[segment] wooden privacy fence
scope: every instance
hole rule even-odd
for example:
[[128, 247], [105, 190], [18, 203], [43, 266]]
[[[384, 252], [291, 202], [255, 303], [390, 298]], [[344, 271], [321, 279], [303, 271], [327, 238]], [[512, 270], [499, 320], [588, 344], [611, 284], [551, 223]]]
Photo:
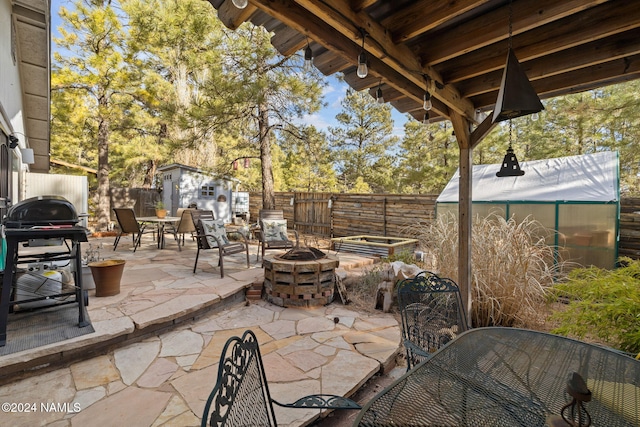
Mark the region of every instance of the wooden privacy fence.
[[[302, 193], [284, 192], [276, 194], [276, 207], [283, 210], [285, 218], [292, 224], [299, 233], [329, 237], [340, 237], [358, 235], [373, 235], [403, 237], [408, 237], [405, 228], [418, 222], [428, 223], [435, 218], [435, 203], [437, 195], [358, 194], [314, 193]], [[258, 212], [262, 205], [261, 193], [250, 193], [250, 217], [254, 219], [258, 217]]]
[[[340, 237], [358, 235], [377, 235], [397, 237], [413, 237], [406, 234], [407, 226], [420, 222], [428, 224], [435, 218], [435, 203], [438, 195], [363, 194], [279, 192], [276, 195], [276, 207], [283, 210], [285, 218], [292, 224], [299, 233], [324, 237]], [[640, 259], [640, 215], [633, 212], [640, 212], [640, 198], [621, 198], [619, 256], [627, 256], [634, 259]], [[112, 189], [112, 207], [133, 207], [137, 215], [154, 215], [153, 203], [158, 197], [156, 190], [128, 189]], [[262, 206], [262, 195], [258, 192], [250, 192], [250, 216], [252, 223], [257, 220], [259, 210]]]

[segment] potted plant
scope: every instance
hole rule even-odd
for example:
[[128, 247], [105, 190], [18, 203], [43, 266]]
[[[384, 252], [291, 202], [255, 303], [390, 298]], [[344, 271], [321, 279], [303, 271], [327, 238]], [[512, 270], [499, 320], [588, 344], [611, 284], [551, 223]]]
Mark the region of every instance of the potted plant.
[[158, 200], [155, 205], [155, 209], [156, 215], [159, 218], [165, 218], [167, 214], [167, 211], [163, 202], [164, 201]]
[[83, 252], [81, 266], [82, 281], [83, 289], [87, 290], [90, 289], [95, 289], [95, 283], [90, 269], [89, 264], [94, 262], [101, 261], [100, 251], [102, 248], [102, 243], [95, 245], [89, 243], [87, 249]]

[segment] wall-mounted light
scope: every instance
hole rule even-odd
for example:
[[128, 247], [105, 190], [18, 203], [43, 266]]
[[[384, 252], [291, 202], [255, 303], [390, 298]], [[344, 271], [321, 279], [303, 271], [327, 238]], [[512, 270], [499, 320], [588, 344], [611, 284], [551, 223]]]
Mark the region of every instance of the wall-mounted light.
[[239, 9], [243, 9], [247, 7], [248, 3], [248, 0], [232, 0], [233, 5], [237, 8]]
[[290, 206], [293, 206], [295, 202], [295, 198], [293, 197], [291, 197], [290, 200]]
[[18, 138], [14, 135], [9, 135], [9, 140], [10, 142], [8, 147], [12, 149], [17, 147], [19, 142]]

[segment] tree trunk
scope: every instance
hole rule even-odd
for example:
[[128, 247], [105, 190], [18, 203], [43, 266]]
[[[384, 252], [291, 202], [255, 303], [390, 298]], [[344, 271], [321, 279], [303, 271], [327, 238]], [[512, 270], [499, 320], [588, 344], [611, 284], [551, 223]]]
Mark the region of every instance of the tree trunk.
[[267, 109], [262, 103], [258, 107], [258, 119], [260, 142], [261, 163], [262, 177], [262, 183], [263, 209], [276, 209], [275, 200], [274, 181], [272, 167], [272, 160], [270, 148], [270, 142], [269, 119]]
[[[98, 168], [97, 175], [98, 183], [97, 194], [98, 198], [97, 203], [97, 231], [107, 231], [110, 220], [110, 212], [111, 208], [110, 201], [110, 186], [109, 177], [110, 169], [108, 161], [109, 132], [109, 118], [102, 117], [98, 126]], [[107, 101], [103, 99], [99, 101], [101, 109], [107, 109]]]

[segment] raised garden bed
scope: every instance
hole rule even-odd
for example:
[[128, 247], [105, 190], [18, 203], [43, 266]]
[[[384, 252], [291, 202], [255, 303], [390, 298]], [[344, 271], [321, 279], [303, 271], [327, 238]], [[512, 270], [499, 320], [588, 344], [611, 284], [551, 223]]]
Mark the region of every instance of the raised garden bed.
[[385, 257], [403, 252], [413, 253], [417, 246], [418, 240], [414, 239], [394, 237], [382, 236], [359, 235], [357, 236], [351, 236], [335, 238], [331, 239], [332, 249], [338, 252], [348, 252], [366, 255], [371, 255]]

